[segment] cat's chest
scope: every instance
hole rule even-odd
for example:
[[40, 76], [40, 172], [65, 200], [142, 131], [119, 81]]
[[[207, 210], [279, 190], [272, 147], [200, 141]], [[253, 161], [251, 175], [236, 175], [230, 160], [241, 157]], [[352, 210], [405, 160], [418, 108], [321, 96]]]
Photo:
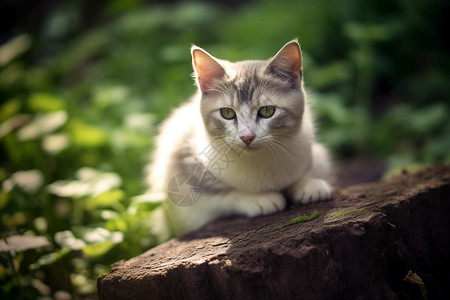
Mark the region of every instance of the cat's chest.
[[248, 191], [259, 192], [277, 190], [282, 190], [299, 178], [306, 168], [305, 164], [300, 156], [293, 153], [288, 157], [281, 158], [276, 156], [271, 156], [270, 153], [253, 153], [250, 155], [242, 153], [230, 152], [224, 154], [223, 153], [214, 160], [209, 161], [208, 166], [208, 171], [217, 179], [233, 188]]

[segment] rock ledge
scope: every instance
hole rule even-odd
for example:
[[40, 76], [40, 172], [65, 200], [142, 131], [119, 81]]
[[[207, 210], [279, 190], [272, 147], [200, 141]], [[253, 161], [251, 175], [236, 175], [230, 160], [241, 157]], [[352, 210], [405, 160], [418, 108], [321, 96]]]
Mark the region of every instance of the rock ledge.
[[[234, 218], [218, 220], [191, 234], [168, 241], [135, 258], [114, 264], [111, 273], [98, 279], [98, 291], [100, 299], [422, 299], [450, 299], [450, 165], [439, 165], [426, 168], [414, 173], [406, 173], [384, 181], [353, 186], [337, 191], [333, 201], [292, 208], [279, 214], [255, 218]], [[290, 224], [291, 219], [300, 215], [309, 215], [316, 210], [319, 214], [318, 218], [302, 224]]]

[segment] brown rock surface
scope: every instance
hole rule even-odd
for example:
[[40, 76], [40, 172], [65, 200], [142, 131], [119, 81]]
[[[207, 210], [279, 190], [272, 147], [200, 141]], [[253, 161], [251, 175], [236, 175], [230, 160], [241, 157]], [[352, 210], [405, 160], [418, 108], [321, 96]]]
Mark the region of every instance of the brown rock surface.
[[[427, 167], [419, 172], [403, 174], [388, 180], [353, 186], [337, 191], [333, 201], [292, 208], [278, 214], [255, 218], [233, 218], [218, 220], [191, 234], [168, 241], [133, 259], [116, 263], [109, 274], [98, 279], [98, 290], [100, 299], [424, 299], [450, 299], [450, 165]], [[290, 224], [291, 219], [300, 215], [309, 215], [316, 210], [319, 214], [318, 218], [302, 224]]]

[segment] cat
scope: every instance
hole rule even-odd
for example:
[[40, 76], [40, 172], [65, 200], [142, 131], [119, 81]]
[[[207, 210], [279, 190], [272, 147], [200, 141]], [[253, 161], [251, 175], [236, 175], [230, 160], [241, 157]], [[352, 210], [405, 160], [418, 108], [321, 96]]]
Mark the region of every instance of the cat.
[[315, 141], [313, 121], [303, 85], [302, 58], [300, 46], [297, 40], [292, 40], [283, 46], [273, 58], [262, 61], [254, 60], [234, 62], [218, 59], [196, 45], [191, 48], [194, 76], [198, 91], [190, 100], [174, 111], [161, 126], [147, 180], [150, 194], [163, 194], [171, 200], [166, 206], [171, 224], [177, 235], [194, 230], [219, 217], [241, 215], [252, 217], [275, 213], [283, 210], [287, 203], [286, 198], [295, 203], [305, 204], [330, 199], [333, 189], [328, 180], [331, 170], [331, 163], [327, 149]]

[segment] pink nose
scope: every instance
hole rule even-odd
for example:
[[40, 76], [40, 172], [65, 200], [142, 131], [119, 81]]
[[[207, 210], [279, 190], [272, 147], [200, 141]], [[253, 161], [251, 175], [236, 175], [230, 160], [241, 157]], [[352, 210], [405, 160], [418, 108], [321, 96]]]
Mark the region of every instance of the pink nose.
[[240, 138], [248, 147], [249, 145], [253, 140], [256, 137], [254, 136], [240, 136]]

